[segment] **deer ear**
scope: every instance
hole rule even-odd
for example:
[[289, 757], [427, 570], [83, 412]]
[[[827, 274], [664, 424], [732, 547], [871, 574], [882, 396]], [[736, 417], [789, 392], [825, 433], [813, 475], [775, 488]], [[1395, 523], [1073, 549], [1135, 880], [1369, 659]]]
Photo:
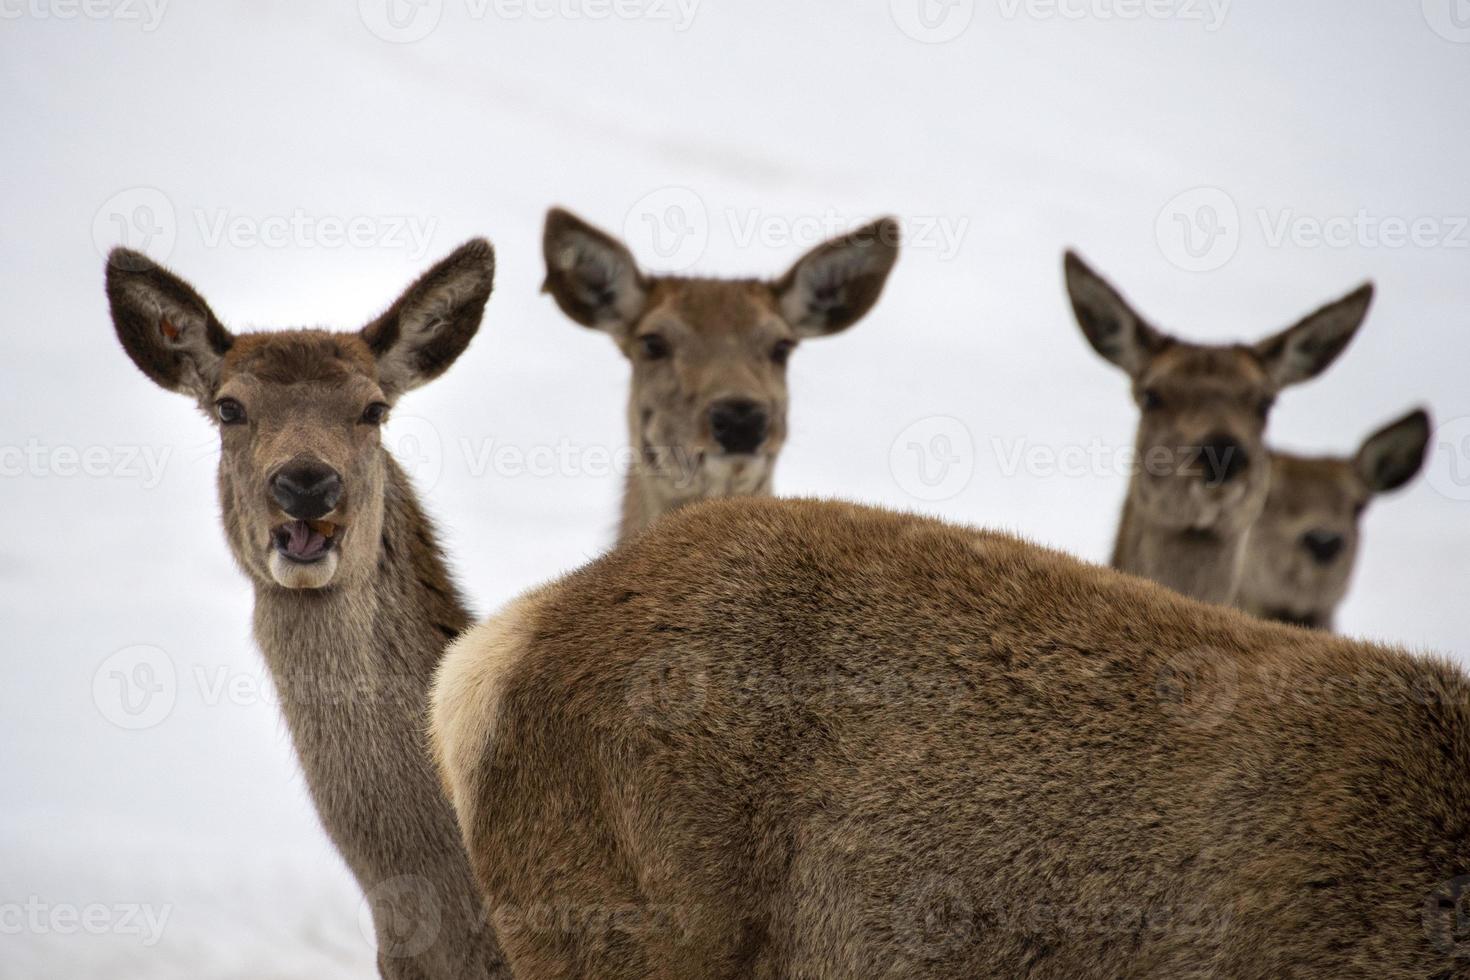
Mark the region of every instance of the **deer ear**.
[[1064, 258], [1064, 278], [1073, 312], [1084, 335], [1096, 352], [1135, 378], [1141, 375], [1149, 362], [1167, 343], [1167, 337], [1147, 323], [1107, 281], [1091, 269], [1076, 253], [1068, 250]]
[[1347, 296], [1323, 307], [1293, 326], [1256, 344], [1255, 351], [1264, 363], [1276, 387], [1280, 388], [1314, 378], [1325, 370], [1344, 350], [1366, 317], [1374, 294], [1374, 287], [1369, 282]]
[[563, 312], [579, 324], [615, 333], [635, 322], [645, 305], [647, 285], [628, 249], [614, 238], [560, 208], [551, 208], [547, 214], [543, 239], [543, 252], [547, 271], [542, 290], [551, 294]]
[[481, 324], [484, 308], [492, 290], [495, 267], [494, 252], [489, 242], [480, 237], [466, 242], [416, 280], [387, 311], [363, 329], [360, 334], [377, 359], [380, 383], [388, 397], [394, 398], [437, 377], [447, 369], [467, 347]]
[[1374, 493], [1383, 493], [1401, 487], [1416, 475], [1423, 466], [1431, 428], [1429, 416], [1424, 410], [1416, 410], [1367, 437], [1355, 457], [1354, 466], [1360, 476]]
[[208, 405], [218, 385], [222, 358], [235, 340], [214, 315], [205, 301], [189, 284], [139, 252], [117, 247], [109, 254], [106, 272], [106, 290], [116, 334], [131, 359], [148, 377], [165, 389], [194, 396], [202, 405]]
[[900, 230], [894, 218], [882, 218], [857, 230], [819, 245], [801, 258], [772, 286], [783, 316], [800, 337], [814, 337], [832, 334], [847, 328], [867, 314], [876, 302], [898, 257]]

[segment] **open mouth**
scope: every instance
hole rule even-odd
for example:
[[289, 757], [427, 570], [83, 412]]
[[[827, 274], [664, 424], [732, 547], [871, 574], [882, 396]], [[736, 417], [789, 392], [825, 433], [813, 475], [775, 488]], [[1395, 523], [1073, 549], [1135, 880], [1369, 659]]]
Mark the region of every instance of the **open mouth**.
[[341, 529], [340, 525], [327, 521], [292, 520], [272, 530], [272, 541], [277, 553], [292, 561], [305, 564], [320, 561], [336, 546]]

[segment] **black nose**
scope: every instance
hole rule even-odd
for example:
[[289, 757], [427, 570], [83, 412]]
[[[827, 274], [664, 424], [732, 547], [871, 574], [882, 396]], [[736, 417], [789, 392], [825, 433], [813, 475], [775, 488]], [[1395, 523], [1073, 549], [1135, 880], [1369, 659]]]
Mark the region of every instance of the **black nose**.
[[1327, 564], [1337, 557], [1344, 547], [1345, 541], [1342, 535], [1334, 532], [1323, 530], [1312, 530], [1303, 535], [1301, 542], [1310, 551], [1316, 561], [1321, 564]]
[[1212, 486], [1217, 486], [1233, 479], [1248, 468], [1249, 456], [1245, 448], [1233, 437], [1222, 433], [1216, 433], [1206, 438], [1194, 455], [1200, 472], [1207, 483]]
[[289, 516], [302, 520], [310, 520], [322, 517], [337, 507], [342, 495], [342, 479], [336, 471], [320, 462], [301, 462], [289, 464], [277, 471], [270, 479], [269, 486], [272, 497]]
[[731, 398], [714, 403], [708, 411], [712, 435], [723, 450], [730, 453], [753, 453], [765, 440], [769, 430], [769, 415], [759, 404], [749, 399]]

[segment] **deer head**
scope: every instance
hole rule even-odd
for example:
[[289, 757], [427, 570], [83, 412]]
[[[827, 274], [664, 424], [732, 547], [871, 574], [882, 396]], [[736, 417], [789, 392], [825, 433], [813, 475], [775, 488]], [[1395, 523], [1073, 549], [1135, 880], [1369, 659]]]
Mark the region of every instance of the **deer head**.
[[136, 365], [159, 386], [191, 397], [216, 425], [220, 439], [219, 490], [228, 539], [239, 565], [259, 584], [292, 589], [318, 589], [368, 578], [377, 565], [389, 457], [380, 442], [380, 428], [400, 395], [442, 374], [464, 350], [477, 330], [492, 286], [495, 259], [489, 242], [476, 239], [465, 244], [418, 279], [387, 311], [356, 333], [337, 333], [311, 329], [233, 335], [190, 284], [137, 252], [116, 248], [109, 257], [106, 286], [117, 336]]
[[1423, 467], [1431, 427], [1428, 413], [1417, 409], [1370, 435], [1352, 457], [1306, 457], [1272, 452], [1270, 490], [1263, 511], [1250, 530], [1239, 604], [1260, 616], [1329, 628], [1336, 608], [1347, 591], [1359, 547], [1361, 517], [1372, 498], [1405, 486]]
[[1135, 517], [1162, 527], [1190, 531], [1245, 531], [1264, 502], [1269, 480], [1263, 440], [1269, 413], [1280, 390], [1320, 375], [1346, 347], [1367, 314], [1373, 291], [1369, 284], [1307, 316], [1297, 324], [1254, 344], [1203, 345], [1182, 341], [1150, 325], [1110, 284], [1090, 269], [1075, 253], [1066, 253], [1065, 278], [1071, 304], [1083, 334], [1097, 353], [1127, 373], [1141, 415], [1136, 438], [1137, 464], [1129, 499]]
[[671, 484], [667, 500], [764, 491], [787, 434], [787, 362], [802, 340], [833, 335], [853, 325], [872, 308], [897, 257], [898, 226], [886, 218], [813, 249], [777, 280], [721, 280], [644, 274], [625, 245], [562, 209], [549, 211], [543, 240], [547, 273], [544, 288], [573, 321], [608, 334], [633, 366], [627, 422], [643, 468]]

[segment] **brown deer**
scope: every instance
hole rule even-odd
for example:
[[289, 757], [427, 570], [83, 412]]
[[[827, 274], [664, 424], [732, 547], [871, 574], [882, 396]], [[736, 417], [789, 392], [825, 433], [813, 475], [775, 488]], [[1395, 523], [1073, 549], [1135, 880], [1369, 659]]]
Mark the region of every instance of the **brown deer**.
[[609, 334], [633, 366], [627, 420], [635, 457], [625, 482], [618, 539], [625, 540], [663, 514], [697, 500], [726, 496], [770, 494], [775, 462], [787, 436], [787, 361], [800, 341], [841, 332], [862, 318], [876, 302], [898, 255], [899, 228], [892, 219], [883, 219], [814, 248], [778, 280], [726, 280], [646, 275], [624, 245], [564, 210], [555, 207], [547, 214], [543, 246], [547, 273], [544, 288], [573, 321]]
[[1307, 457], [1271, 451], [1270, 455], [1270, 488], [1263, 511], [1250, 530], [1237, 604], [1258, 616], [1315, 628], [1332, 629], [1336, 610], [1347, 590], [1360, 544], [1360, 518], [1372, 498], [1406, 485], [1423, 466], [1431, 428], [1428, 413], [1417, 409], [1369, 436], [1353, 457]]
[[850, 504], [748, 498], [706, 502], [671, 515], [601, 559], [524, 597], [459, 640], [444, 657], [431, 698], [432, 742], [492, 919], [517, 979], [954, 978], [1470, 978], [1465, 902], [1470, 889], [1470, 679], [1448, 662], [1270, 623], [1003, 535]]
[[1279, 390], [1317, 376], [1342, 352], [1366, 316], [1372, 297], [1371, 283], [1315, 312], [1288, 329], [1255, 344], [1205, 345], [1181, 341], [1148, 324], [1112, 286], [1088, 267], [1075, 253], [1067, 252], [1064, 265], [1067, 290], [1078, 324], [1095, 351], [1130, 375], [1134, 400], [1142, 411], [1135, 444], [1135, 461], [1112, 558], [1113, 567], [1152, 579], [1194, 598], [1227, 604], [1233, 600], [1241, 577], [1246, 535], [1265, 502], [1269, 480], [1262, 434]]
[[404, 473], [381, 443], [380, 428], [399, 396], [445, 372], [476, 334], [492, 285], [494, 262], [490, 244], [474, 239], [423, 275], [387, 311], [355, 334], [309, 330], [232, 334], [188, 283], [136, 252], [117, 248], [108, 259], [106, 286], [117, 336], [136, 365], [159, 386], [189, 396], [215, 422], [220, 436], [219, 494], [227, 541], [255, 593], [254, 634], [273, 678], [306, 780], [324, 827], [363, 889], [373, 911], [380, 974], [395, 980], [508, 977], [497, 944], [487, 928], [451, 810], [440, 791], [422, 736], [428, 685], [446, 644], [470, 623], [470, 616], [449, 576], [434, 531]]

